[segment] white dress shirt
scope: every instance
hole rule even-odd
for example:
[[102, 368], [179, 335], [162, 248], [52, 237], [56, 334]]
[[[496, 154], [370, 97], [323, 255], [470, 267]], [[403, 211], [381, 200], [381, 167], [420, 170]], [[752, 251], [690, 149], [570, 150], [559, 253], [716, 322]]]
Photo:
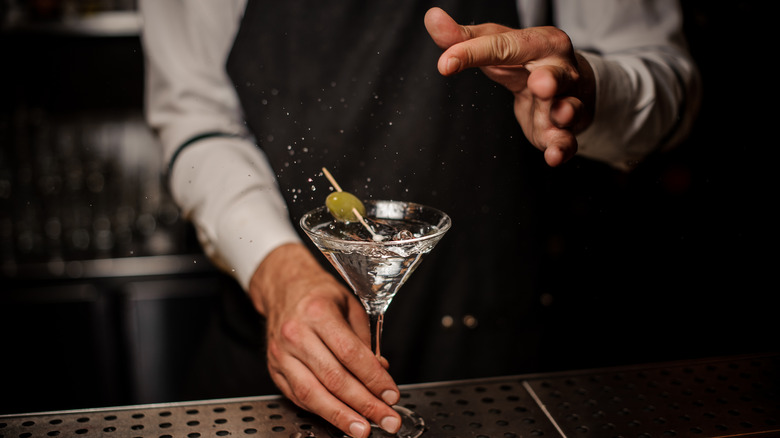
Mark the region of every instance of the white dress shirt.
[[[159, 136], [165, 162], [169, 163], [183, 143], [205, 132], [220, 132], [236, 136], [207, 138], [193, 143], [177, 154], [169, 173], [171, 192], [185, 215], [194, 224], [205, 252], [217, 265], [234, 276], [245, 290], [258, 264], [276, 247], [300, 239], [291, 221], [271, 167], [246, 128], [237, 95], [224, 68], [247, 0], [140, 0], [144, 28], [142, 34], [147, 67], [146, 110], [148, 122]], [[654, 150], [674, 146], [687, 134], [699, 100], [699, 75], [685, 48], [681, 32], [681, 12], [676, 0], [605, 0], [571, 1], [555, 1], [555, 24], [569, 35], [576, 49], [590, 62], [596, 77], [596, 110], [592, 125], [578, 136], [578, 154], [628, 170]], [[547, 8], [544, 0], [518, 0], [521, 24], [526, 27], [542, 24]]]

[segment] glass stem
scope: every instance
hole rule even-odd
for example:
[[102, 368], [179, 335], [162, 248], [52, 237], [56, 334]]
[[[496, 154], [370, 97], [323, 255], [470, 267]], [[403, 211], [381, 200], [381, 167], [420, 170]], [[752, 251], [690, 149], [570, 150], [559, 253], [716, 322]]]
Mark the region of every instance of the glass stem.
[[367, 315], [369, 316], [369, 320], [371, 336], [371, 348], [377, 357], [381, 357], [380, 348], [382, 330], [384, 315], [382, 312], [371, 312]]

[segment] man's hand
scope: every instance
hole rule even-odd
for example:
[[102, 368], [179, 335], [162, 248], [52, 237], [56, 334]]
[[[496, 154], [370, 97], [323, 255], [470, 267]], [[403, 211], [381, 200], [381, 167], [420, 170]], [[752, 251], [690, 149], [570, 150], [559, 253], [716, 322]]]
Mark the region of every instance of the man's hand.
[[251, 280], [250, 295], [257, 308], [267, 318], [268, 352], [268, 366], [271, 377], [282, 392], [297, 405], [318, 415], [351, 436], [361, 438], [369, 436], [370, 428], [366, 418], [394, 434], [400, 427], [400, 416], [389, 406], [399, 401], [400, 393], [386, 369], [386, 361], [377, 359], [370, 349], [368, 320], [364, 309], [357, 299], [332, 276], [324, 270], [302, 244], [288, 244], [275, 249], [261, 264]]
[[567, 35], [559, 29], [552, 27], [514, 29], [492, 23], [469, 26], [460, 26], [440, 8], [432, 8], [425, 15], [426, 28], [436, 44], [444, 50], [438, 62], [438, 70], [442, 75], [449, 76], [469, 68], [480, 67], [486, 75], [512, 92], [515, 97], [514, 112], [529, 142], [544, 152], [546, 162], [551, 166], [557, 166], [572, 157], [577, 152], [577, 141], [575, 135], [583, 130], [591, 123], [595, 106], [595, 80], [589, 64], [583, 57], [575, 52]]

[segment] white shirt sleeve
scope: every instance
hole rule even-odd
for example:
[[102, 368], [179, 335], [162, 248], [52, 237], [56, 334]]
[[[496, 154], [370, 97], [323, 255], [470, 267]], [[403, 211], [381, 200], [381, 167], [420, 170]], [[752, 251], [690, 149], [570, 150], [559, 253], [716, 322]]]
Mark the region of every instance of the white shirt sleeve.
[[[649, 154], [676, 145], [687, 135], [697, 112], [701, 94], [699, 73], [687, 50], [682, 33], [682, 12], [677, 0], [555, 0], [553, 22], [570, 36], [574, 47], [590, 62], [596, 77], [596, 105], [593, 123], [587, 130], [577, 136], [580, 155], [606, 162], [620, 169], [629, 170]], [[541, 0], [518, 0], [520, 8], [536, 12], [525, 17], [544, 16]], [[524, 20], [523, 25], [535, 25], [540, 24]]]
[[[225, 70], [225, 64], [244, 11], [245, 0], [222, 1], [204, 0], [141, 0], [140, 5], [143, 22], [142, 40], [146, 59], [146, 113], [149, 124], [158, 134], [166, 164], [177, 155], [169, 174], [171, 192], [186, 218], [193, 223], [205, 252], [219, 267], [233, 275], [246, 291], [255, 270], [266, 255], [279, 245], [301, 241], [290, 221], [285, 204], [268, 161], [246, 130], [238, 98]], [[200, 135], [219, 132], [223, 135], [204, 138], [177, 152], [181, 145]]]

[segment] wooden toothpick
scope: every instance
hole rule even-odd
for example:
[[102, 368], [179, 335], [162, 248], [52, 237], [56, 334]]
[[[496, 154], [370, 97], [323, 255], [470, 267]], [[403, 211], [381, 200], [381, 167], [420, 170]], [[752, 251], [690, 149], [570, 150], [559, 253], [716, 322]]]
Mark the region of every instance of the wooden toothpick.
[[384, 237], [375, 233], [371, 227], [369, 225], [364, 219], [361, 214], [357, 211], [357, 209], [353, 207], [352, 212], [355, 214], [359, 221], [366, 229], [372, 236], [372, 240], [376, 241], [380, 241], [384, 240]]
[[324, 174], [336, 191], [341, 192], [342, 190], [341, 188], [330, 173], [325, 167], [321, 167]]
[[[374, 232], [374, 231], [364, 219], [355, 207], [353, 207], [352, 211], [358, 219], [361, 224], [365, 227], [367, 231], [371, 234], [374, 241], [380, 241], [385, 239]], [[325, 167], [322, 167], [322, 170], [325, 176], [337, 192], [342, 192], [341, 188], [335, 179]]]

